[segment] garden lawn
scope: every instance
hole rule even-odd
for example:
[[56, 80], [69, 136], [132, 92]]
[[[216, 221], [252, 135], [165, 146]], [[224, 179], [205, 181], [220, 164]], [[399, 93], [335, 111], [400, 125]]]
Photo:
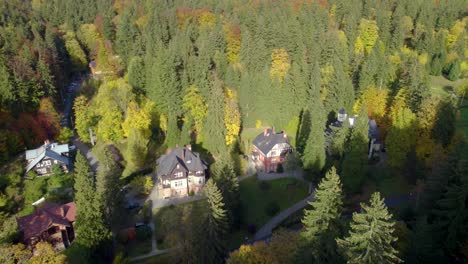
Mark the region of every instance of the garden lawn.
[[273, 202], [279, 205], [279, 211], [282, 211], [286, 209], [299, 201], [304, 199], [308, 194], [308, 186], [305, 184], [293, 178], [285, 178], [269, 181], [265, 181], [269, 186], [269, 188], [265, 190], [260, 187], [260, 181], [253, 177], [252, 177], [240, 182], [240, 189], [242, 209], [242, 224], [247, 225], [252, 224], [256, 225], [257, 229], [267, 222], [272, 216], [269, 216], [266, 211], [267, 205]]
[[181, 225], [185, 225], [182, 219], [187, 217], [190, 210], [187, 210], [191, 207], [196, 208], [196, 205], [205, 201], [199, 200], [197, 201], [181, 204], [174, 206], [173, 205], [153, 210], [153, 218], [155, 226], [155, 236], [157, 241], [157, 245], [158, 249], [166, 249], [172, 247], [167, 240], [168, 235], [170, 235], [177, 236], [178, 229]]

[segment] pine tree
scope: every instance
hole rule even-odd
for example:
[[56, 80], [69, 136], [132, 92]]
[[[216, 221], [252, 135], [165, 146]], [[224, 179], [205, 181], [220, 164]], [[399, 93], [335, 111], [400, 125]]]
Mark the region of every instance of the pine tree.
[[117, 208], [120, 204], [122, 199], [121, 194], [121, 181], [120, 183], [121, 169], [114, 159], [114, 155], [107, 145], [95, 147], [97, 148], [96, 155], [99, 162], [96, 177], [96, 204], [98, 204], [100, 209], [103, 213], [106, 225], [109, 226], [115, 219], [116, 215], [115, 213]]
[[79, 152], [76, 157], [75, 168], [75, 182], [74, 186], [75, 192], [75, 203], [77, 207], [77, 220], [75, 225], [77, 236], [76, 243], [86, 247], [90, 250], [94, 250], [102, 242], [110, 238], [110, 233], [104, 225], [102, 212], [97, 203], [97, 198], [94, 183], [94, 176], [91, 172], [86, 158]]
[[222, 195], [215, 182], [210, 179], [204, 187], [203, 194], [206, 198], [207, 207], [208, 209], [202, 223], [202, 230], [200, 240], [200, 250], [198, 258], [200, 263], [206, 263], [210, 264], [219, 263], [224, 260], [224, 253], [225, 247], [223, 241], [223, 236], [226, 232], [227, 228], [227, 217]]
[[310, 253], [318, 263], [336, 263], [337, 257], [335, 237], [339, 236], [340, 224], [340, 219], [343, 208], [343, 199], [342, 186], [338, 174], [333, 166], [321, 181], [315, 193], [315, 201], [308, 203], [314, 208], [310, 210], [305, 210], [305, 214], [302, 220], [304, 227], [302, 235], [306, 240]]
[[302, 157], [301, 156], [304, 166], [304, 168], [311, 169], [315, 172], [320, 172], [323, 168], [325, 164], [326, 157], [325, 150], [325, 132], [326, 118], [323, 106], [318, 96], [311, 102], [310, 109], [311, 117], [311, 121], [310, 132], [308, 136]]
[[358, 117], [356, 118], [354, 126], [351, 131], [350, 139], [347, 146], [342, 165], [342, 177], [345, 190], [349, 192], [358, 192], [367, 173], [368, 153], [368, 119], [366, 106], [362, 106]]
[[230, 228], [234, 228], [238, 226], [240, 219], [240, 202], [239, 181], [237, 176], [232, 166], [232, 162], [229, 158], [228, 160], [224, 159], [225, 160], [220, 160], [214, 172], [213, 178], [216, 184], [220, 190], [223, 196], [223, 201], [225, 202], [229, 224]]
[[357, 213], [353, 213], [353, 219], [351, 223], [351, 229], [348, 236], [343, 239], [337, 239], [338, 246], [342, 251], [347, 259], [347, 263], [373, 264], [376, 263], [397, 263], [401, 262], [397, 255], [398, 253], [392, 244], [398, 239], [393, 235], [395, 228], [394, 229], [395, 222], [391, 220], [392, 216], [388, 211], [383, 200], [378, 192], [371, 195], [370, 204], [361, 203], [361, 212]]
[[224, 123], [224, 94], [221, 80], [214, 76], [214, 78], [211, 89], [211, 94], [208, 103], [207, 115], [206, 122], [203, 129], [204, 131], [204, 146], [212, 153], [215, 158], [219, 158], [223, 155], [227, 155], [227, 150], [225, 142], [225, 137], [226, 133]]

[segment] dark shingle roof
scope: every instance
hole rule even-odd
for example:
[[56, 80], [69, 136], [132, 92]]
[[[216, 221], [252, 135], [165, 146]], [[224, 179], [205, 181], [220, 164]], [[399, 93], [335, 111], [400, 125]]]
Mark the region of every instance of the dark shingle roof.
[[283, 143], [289, 143], [287, 138], [283, 132], [277, 133], [273, 133], [272, 129], [267, 129], [265, 135], [265, 132], [264, 132], [260, 134], [254, 139], [253, 143], [262, 153], [266, 155], [275, 145]]
[[167, 175], [171, 173], [174, 169], [177, 164], [178, 164], [187, 171], [206, 171], [207, 167], [206, 163], [200, 158], [199, 154], [190, 150], [186, 147], [179, 147], [172, 150], [167, 154], [160, 157], [157, 161], [158, 168], [157, 169], [157, 176]]

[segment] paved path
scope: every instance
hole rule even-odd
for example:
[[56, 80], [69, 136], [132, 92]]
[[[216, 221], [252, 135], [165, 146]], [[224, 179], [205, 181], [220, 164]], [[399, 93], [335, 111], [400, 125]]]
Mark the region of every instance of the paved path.
[[156, 249], [157, 250], [152, 250], [152, 251], [146, 254], [131, 258], [130, 259], [131, 262], [140, 260], [151, 257], [163, 254], [168, 252], [171, 249], [166, 249], [162, 250]]
[[314, 200], [314, 194], [311, 194], [311, 195], [283, 211], [271, 219], [264, 225], [260, 228], [254, 236], [253, 241], [263, 240], [271, 236], [272, 234], [273, 229], [276, 227], [288, 217], [292, 214], [308, 205], [308, 203]]
[[80, 152], [85, 156], [88, 161], [93, 172], [97, 173], [98, 161], [96, 157], [91, 151], [89, 147], [84, 143], [80, 141], [78, 136], [75, 133], [75, 136], [73, 138], [73, 143]]
[[172, 205], [176, 205], [195, 201], [203, 199], [204, 197], [200, 195], [189, 196], [180, 198], [176, 198], [164, 199], [159, 197], [157, 188], [155, 187], [154, 187], [151, 193], [148, 197], [149, 198], [147, 199], [152, 201], [152, 207], [153, 211], [155, 209], [164, 207]]

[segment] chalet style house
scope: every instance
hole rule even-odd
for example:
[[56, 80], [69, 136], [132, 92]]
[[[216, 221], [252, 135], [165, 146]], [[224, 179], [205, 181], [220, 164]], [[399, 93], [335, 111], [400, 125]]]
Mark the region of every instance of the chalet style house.
[[25, 158], [27, 162], [26, 173], [33, 170], [40, 176], [44, 176], [52, 174], [52, 168], [55, 164], [62, 168], [66, 173], [70, 170], [71, 162], [68, 156], [69, 150], [68, 144], [49, 143], [49, 141], [45, 141], [44, 145], [36, 149], [30, 150], [26, 150], [25, 154]]
[[18, 227], [23, 236], [22, 241], [29, 249], [34, 251], [35, 245], [39, 242], [46, 242], [50, 244], [58, 251], [62, 250], [69, 246], [75, 237], [74, 223], [76, 218], [76, 207], [74, 202], [61, 205], [46, 202], [32, 214], [18, 218], [17, 221]]
[[267, 172], [276, 172], [279, 163], [280, 165], [284, 160], [287, 154], [291, 152], [292, 150], [287, 137], [287, 134], [283, 132], [275, 133], [274, 129], [265, 128], [263, 133], [259, 134], [254, 140], [253, 142], [252, 159], [255, 161], [259, 161], [263, 168], [262, 169]]
[[[330, 143], [334, 134], [336, 130], [340, 129], [345, 123], [352, 129], [356, 120], [359, 116], [348, 117], [347, 113], [346, 113], [345, 109], [340, 109], [337, 116], [337, 120], [331, 123], [325, 131], [326, 137], [326, 143], [327, 153], [330, 154]], [[380, 135], [380, 131], [376, 121], [372, 119], [368, 119], [368, 135], [369, 141], [368, 156], [369, 160], [373, 155], [381, 150], [382, 145]]]
[[191, 194], [196, 194], [200, 192], [205, 182], [205, 177], [207, 169], [207, 164], [201, 159], [199, 154], [192, 151], [191, 144], [184, 147], [178, 147], [172, 150], [168, 150], [166, 154], [162, 156], [157, 160], [156, 187], [161, 198], [183, 197]]

